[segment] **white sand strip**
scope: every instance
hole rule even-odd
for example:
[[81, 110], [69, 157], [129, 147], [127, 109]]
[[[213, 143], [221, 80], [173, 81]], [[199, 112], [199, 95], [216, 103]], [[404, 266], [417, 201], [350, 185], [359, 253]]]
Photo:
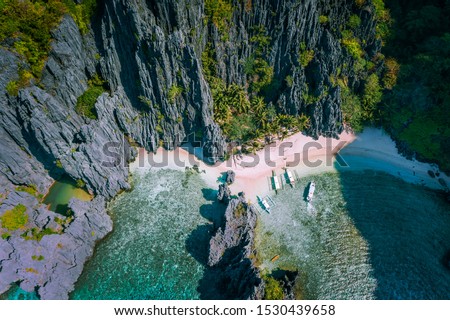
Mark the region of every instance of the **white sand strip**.
[[[228, 170], [233, 170], [236, 174], [236, 181], [230, 187], [234, 194], [244, 190], [248, 199], [254, 202], [257, 195], [263, 196], [271, 193], [269, 179], [273, 170], [278, 176], [283, 173], [286, 166], [300, 177], [317, 174], [324, 172], [332, 172], [350, 170], [379, 170], [397, 176], [408, 182], [426, 185], [428, 187], [438, 189], [442, 188], [437, 179], [429, 177], [427, 170], [436, 171], [436, 168], [429, 164], [409, 160], [398, 154], [395, 144], [389, 136], [379, 129], [367, 128], [364, 132], [356, 136], [348, 133], [340, 134], [340, 140], [322, 137], [316, 140], [302, 134], [298, 133], [263, 149], [252, 155], [246, 155], [241, 158], [234, 157], [224, 162], [210, 166], [192, 154], [200, 154], [202, 149], [190, 150], [191, 153], [181, 148], [171, 151], [160, 148], [156, 154], [149, 154], [142, 149], [139, 150], [139, 156], [130, 166], [131, 172], [161, 169], [168, 169], [183, 170], [196, 164], [200, 170], [205, 171], [202, 176], [210, 187], [216, 189], [219, 183], [218, 179]], [[338, 150], [349, 167], [340, 167], [334, 156]], [[450, 185], [450, 178], [441, 172], [440, 176]]]

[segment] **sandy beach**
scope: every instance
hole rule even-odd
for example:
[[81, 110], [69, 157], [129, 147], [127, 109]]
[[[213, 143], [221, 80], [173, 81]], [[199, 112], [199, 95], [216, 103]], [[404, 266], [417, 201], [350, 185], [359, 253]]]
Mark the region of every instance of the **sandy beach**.
[[[279, 178], [287, 167], [299, 178], [325, 172], [374, 170], [382, 171], [401, 178], [408, 182], [422, 185], [439, 190], [443, 188], [437, 178], [433, 178], [428, 174], [429, 170], [437, 173], [437, 168], [430, 164], [409, 160], [398, 154], [395, 144], [389, 136], [379, 129], [367, 128], [361, 134], [342, 133], [338, 139], [320, 137], [317, 141], [298, 132], [282, 141], [278, 141], [251, 155], [235, 156], [224, 162], [209, 166], [193, 154], [201, 154], [201, 148], [190, 149], [178, 148], [173, 151], [168, 151], [161, 148], [155, 154], [147, 152], [143, 149], [139, 149], [139, 156], [130, 166], [131, 172], [162, 169], [184, 170], [196, 164], [202, 172], [202, 177], [211, 188], [217, 189], [221, 176], [228, 170], [233, 170], [236, 174], [236, 180], [230, 187], [234, 194], [244, 191], [248, 200], [255, 202], [257, 195], [262, 196], [268, 195], [274, 192], [271, 188], [270, 177], [274, 171]], [[440, 177], [450, 186], [450, 178], [441, 172]]]

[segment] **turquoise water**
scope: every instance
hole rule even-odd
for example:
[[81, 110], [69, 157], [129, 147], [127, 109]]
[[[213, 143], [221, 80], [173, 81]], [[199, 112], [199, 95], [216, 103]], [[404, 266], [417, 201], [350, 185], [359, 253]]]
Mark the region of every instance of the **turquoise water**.
[[9, 290], [0, 296], [0, 300], [39, 300], [39, 298], [35, 292], [28, 292], [21, 289], [18, 285], [14, 284], [13, 284]]
[[[299, 270], [301, 276], [297, 287], [299, 298], [318, 299], [450, 299], [450, 271], [443, 266], [442, 259], [450, 247], [450, 206], [436, 192], [406, 183], [392, 176], [372, 171], [359, 172], [329, 173], [303, 179], [298, 183], [298, 189], [283, 189], [274, 199], [277, 205], [270, 214], [262, 214], [258, 229], [257, 244], [262, 269], [269, 273], [278, 268]], [[316, 192], [312, 207], [303, 200], [304, 189], [311, 180], [316, 181]], [[276, 255], [281, 255], [274, 263], [269, 260]]]
[[[450, 271], [443, 266], [442, 259], [450, 247], [450, 206], [437, 192], [406, 183], [393, 176], [373, 171], [329, 173], [300, 179], [295, 189], [286, 188], [273, 197], [277, 204], [270, 214], [261, 214], [258, 222], [256, 243], [260, 268], [269, 273], [278, 269], [299, 270], [300, 276], [296, 288], [297, 298], [318, 299], [450, 299]], [[110, 204], [109, 209], [114, 221], [114, 231], [97, 245], [93, 258], [87, 263], [72, 295], [71, 299], [198, 299], [201, 295], [199, 286], [204, 276], [204, 265], [208, 252], [208, 242], [212, 229], [212, 221], [218, 222], [225, 208], [215, 203], [216, 192], [207, 187], [199, 174], [164, 170], [133, 175], [133, 191], [121, 194]], [[34, 299], [35, 295], [26, 293], [15, 286], [1, 298], [16, 299]], [[312, 207], [303, 200], [305, 187], [312, 179], [316, 182], [316, 191]], [[271, 258], [280, 254], [279, 260], [271, 262]]]
[[204, 266], [202, 262], [203, 254], [207, 249], [207, 244], [202, 237], [206, 236], [211, 227], [210, 221], [215, 211], [214, 200], [216, 191], [208, 189], [199, 174], [191, 174], [175, 171], [162, 170], [143, 174], [135, 174], [133, 178], [133, 191], [121, 194], [109, 207], [114, 223], [114, 231], [97, 246], [93, 257], [86, 265], [82, 275], [76, 285], [75, 291], [71, 295], [71, 299], [199, 299], [197, 288], [199, 281], [203, 276]]

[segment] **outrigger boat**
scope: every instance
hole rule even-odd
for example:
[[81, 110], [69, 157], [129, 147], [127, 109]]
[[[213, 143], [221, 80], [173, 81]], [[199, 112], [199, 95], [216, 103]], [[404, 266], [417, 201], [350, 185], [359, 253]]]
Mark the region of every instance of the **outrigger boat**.
[[311, 202], [313, 198], [315, 190], [315, 182], [313, 181], [310, 183], [308, 195], [306, 199], [307, 199], [308, 202]]
[[257, 198], [260, 204], [267, 213], [270, 213], [271, 208], [267, 200], [258, 196], [257, 197]]
[[275, 191], [279, 190], [281, 187], [281, 185], [275, 172], [276, 171], [272, 171], [272, 175], [271, 180], [272, 178], [273, 187]]
[[290, 184], [294, 189], [295, 185], [295, 180], [293, 176], [292, 172], [286, 169], [285, 174], [285, 178], [287, 183]]

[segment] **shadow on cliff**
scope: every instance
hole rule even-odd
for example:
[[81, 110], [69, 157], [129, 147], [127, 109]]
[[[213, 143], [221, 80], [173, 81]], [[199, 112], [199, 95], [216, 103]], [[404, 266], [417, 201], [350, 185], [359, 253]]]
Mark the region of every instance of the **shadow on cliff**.
[[[28, 146], [31, 153], [44, 167], [50, 177], [55, 180], [59, 180], [64, 174], [64, 170], [55, 165], [57, 160], [52, 154], [48, 152], [43, 148], [38, 140], [34, 134], [30, 134], [24, 127], [22, 122], [22, 135], [26, 141]], [[19, 115], [16, 119], [20, 119]]]
[[260, 284], [261, 280], [255, 276], [252, 272], [253, 265], [251, 259], [245, 258], [236, 263], [223, 258], [222, 262], [218, 265], [213, 267], [207, 267], [197, 289], [200, 294], [200, 298], [204, 300], [230, 300], [237, 299], [242, 300], [251, 298], [251, 288], [258, 286]]
[[[139, 83], [139, 72], [140, 68], [135, 58], [138, 42], [136, 38], [137, 30], [133, 30], [134, 25], [130, 23], [126, 8], [114, 8], [115, 2], [101, 0], [97, 7], [97, 11], [91, 21], [96, 46], [102, 56], [105, 56], [106, 51], [111, 50], [112, 44], [107, 44], [107, 48], [102, 34], [103, 30], [102, 26], [102, 22], [106, 24], [107, 36], [111, 36], [110, 41], [112, 42], [117, 53], [117, 58], [119, 63], [116, 67], [120, 70], [118, 76], [125, 92], [130, 101], [132, 106], [136, 107], [139, 106], [138, 109], [145, 109], [145, 105], [140, 101], [138, 97], [144, 94], [142, 87]], [[106, 70], [106, 73], [110, 73], [104, 78], [116, 78], [112, 73], [117, 72], [116, 70]], [[109, 15], [114, 20], [102, 20], [106, 12], [114, 13]], [[108, 34], [108, 28], [116, 29], [121, 31]], [[143, 54], [140, 50], [137, 54], [141, 55]]]
[[450, 216], [446, 213], [450, 212], [450, 207], [435, 191], [407, 183], [395, 177], [383, 173], [367, 172], [362, 173], [354, 172], [344, 172], [337, 163], [335, 166], [339, 173], [342, 194], [346, 203], [346, 208], [351, 219], [361, 235], [367, 242], [369, 249], [368, 261], [372, 269], [372, 276], [376, 279], [377, 285], [374, 293], [375, 299], [450, 299], [450, 272], [445, 266], [443, 259], [446, 250], [450, 249], [450, 236], [441, 230], [450, 229]]
[[244, 271], [252, 269], [252, 263], [250, 259], [246, 258], [242, 259], [242, 247], [234, 247], [226, 250], [220, 262], [215, 266], [211, 267], [207, 265], [209, 254], [210, 241], [217, 231], [223, 224], [224, 216], [227, 206], [217, 201], [217, 190], [204, 188], [202, 192], [205, 199], [212, 202], [200, 207], [199, 213], [211, 223], [199, 226], [193, 230], [186, 240], [185, 245], [189, 254], [205, 267], [203, 278], [199, 281], [197, 289], [201, 299], [229, 299], [240, 298], [244, 295], [241, 289], [247, 287], [243, 284], [248, 284], [250, 276]]
[[[212, 203], [202, 205], [199, 209], [199, 214], [210, 222], [209, 224], [201, 225], [191, 232], [185, 243], [186, 248], [190, 255], [200, 263], [206, 267], [209, 254], [209, 243], [214, 233], [216, 226], [220, 226], [223, 219], [226, 208], [225, 204], [219, 203], [216, 199], [217, 195], [217, 191], [213, 189], [203, 188], [202, 192], [204, 199]], [[200, 294], [203, 293], [199, 289]]]

